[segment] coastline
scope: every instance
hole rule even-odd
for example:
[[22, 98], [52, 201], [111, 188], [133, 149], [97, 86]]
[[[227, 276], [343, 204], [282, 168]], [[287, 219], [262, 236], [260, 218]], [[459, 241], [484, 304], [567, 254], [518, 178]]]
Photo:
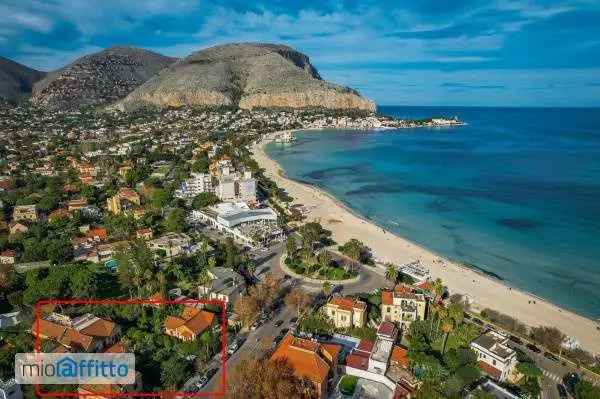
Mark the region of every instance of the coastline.
[[279, 164], [267, 156], [263, 146], [270, 140], [264, 139], [251, 147], [254, 158], [265, 171], [265, 175], [273, 180], [293, 198], [295, 203], [303, 204], [308, 209], [307, 220], [318, 220], [328, 229], [332, 231], [334, 240], [340, 244], [352, 238], [359, 239], [372, 249], [375, 258], [401, 265], [418, 259], [429, 269], [433, 278], [441, 278], [451, 291], [468, 297], [472, 309], [476, 312], [489, 308], [509, 315], [532, 327], [542, 325], [556, 327], [568, 336], [576, 338], [583, 348], [594, 353], [600, 353], [600, 332], [596, 329], [598, 323], [585, 317], [560, 307], [532, 294], [510, 287], [503, 282], [462, 264], [450, 261], [417, 244], [386, 230], [360, 215], [330, 194], [314, 186], [288, 178]]

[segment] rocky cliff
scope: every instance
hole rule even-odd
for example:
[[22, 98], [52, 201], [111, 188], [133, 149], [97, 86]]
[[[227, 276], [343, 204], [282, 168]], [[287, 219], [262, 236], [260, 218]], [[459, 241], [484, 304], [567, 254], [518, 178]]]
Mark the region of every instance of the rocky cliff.
[[23, 65], [2, 57], [0, 57], [0, 99], [15, 103], [28, 96], [31, 92], [34, 84], [45, 76], [44, 72], [38, 71], [27, 67]]
[[83, 106], [90, 106], [110, 103], [123, 98], [137, 87], [166, 67], [177, 60], [176, 59], [141, 49], [126, 47], [115, 47], [79, 58], [72, 63], [56, 71], [51, 72], [42, 80], [36, 83], [33, 88], [32, 102], [37, 105], [55, 109], [71, 109]]
[[115, 106], [121, 109], [128, 110], [151, 104], [158, 107], [192, 105], [232, 105], [247, 109], [258, 107], [290, 107], [294, 108], [315, 107], [323, 107], [335, 109], [357, 109], [373, 111], [376, 105], [352, 89], [323, 81], [307, 56], [289, 47], [281, 45], [256, 43], [237, 43], [213, 47], [193, 53], [187, 57], [175, 63], [137, 88]]

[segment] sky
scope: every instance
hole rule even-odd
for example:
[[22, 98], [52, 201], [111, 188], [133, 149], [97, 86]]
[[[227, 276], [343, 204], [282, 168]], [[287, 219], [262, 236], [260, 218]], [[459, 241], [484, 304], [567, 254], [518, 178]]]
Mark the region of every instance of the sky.
[[545, 106], [600, 106], [600, 0], [551, 1], [517, 0], [406, 0], [384, 1], [272, 0], [266, 1], [220, 0], [0, 0], [0, 55], [40, 70], [57, 69], [83, 55], [116, 45], [126, 45], [144, 48], [171, 56], [183, 57], [202, 48], [230, 42], [260, 41], [286, 44], [308, 55], [324, 79], [353, 87], [381, 105]]

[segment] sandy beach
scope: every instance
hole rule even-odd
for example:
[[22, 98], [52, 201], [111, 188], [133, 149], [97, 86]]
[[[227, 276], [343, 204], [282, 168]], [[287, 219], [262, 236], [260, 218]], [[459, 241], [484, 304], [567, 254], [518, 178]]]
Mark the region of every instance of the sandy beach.
[[529, 294], [509, 287], [504, 284], [461, 265], [453, 263], [407, 240], [397, 236], [355, 215], [330, 196], [314, 187], [297, 182], [286, 178], [282, 169], [277, 163], [268, 157], [263, 149], [265, 141], [254, 145], [251, 149], [258, 164], [265, 169], [265, 175], [273, 180], [294, 198], [294, 204], [302, 204], [309, 210], [307, 220], [317, 220], [326, 228], [332, 231], [334, 240], [340, 244], [352, 238], [359, 239], [371, 248], [375, 257], [381, 260], [392, 262], [399, 265], [418, 260], [429, 269], [433, 278], [440, 277], [452, 292], [468, 296], [473, 310], [477, 311], [486, 308], [491, 308], [514, 317], [530, 326], [548, 325], [556, 327], [568, 336], [576, 338], [585, 349], [594, 353], [600, 353], [600, 333], [597, 329], [598, 323]]

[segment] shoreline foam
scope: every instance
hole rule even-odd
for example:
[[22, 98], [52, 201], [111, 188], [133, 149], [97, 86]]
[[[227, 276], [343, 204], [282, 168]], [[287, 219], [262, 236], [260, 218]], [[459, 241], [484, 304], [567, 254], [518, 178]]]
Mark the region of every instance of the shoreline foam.
[[[470, 300], [472, 310], [479, 311], [488, 308], [507, 314], [530, 326], [554, 326], [568, 336], [576, 338], [583, 348], [594, 353], [600, 353], [600, 333], [597, 322], [568, 310], [559, 307], [533, 294], [513, 288], [502, 282], [459, 263], [450, 261], [426, 248], [394, 234], [368, 220], [330, 194], [314, 186], [288, 178], [283, 168], [268, 156], [263, 147], [268, 142], [264, 140], [252, 146], [253, 157], [265, 171], [265, 175], [272, 179], [294, 199], [294, 203], [303, 204], [308, 210], [307, 220], [320, 220], [324, 227], [332, 231], [333, 237], [340, 244], [351, 238], [356, 238], [362, 241], [373, 250], [374, 257], [400, 265], [417, 260], [429, 268], [433, 278], [440, 277], [453, 293], [465, 295]], [[337, 222], [329, 223], [333, 219]]]

